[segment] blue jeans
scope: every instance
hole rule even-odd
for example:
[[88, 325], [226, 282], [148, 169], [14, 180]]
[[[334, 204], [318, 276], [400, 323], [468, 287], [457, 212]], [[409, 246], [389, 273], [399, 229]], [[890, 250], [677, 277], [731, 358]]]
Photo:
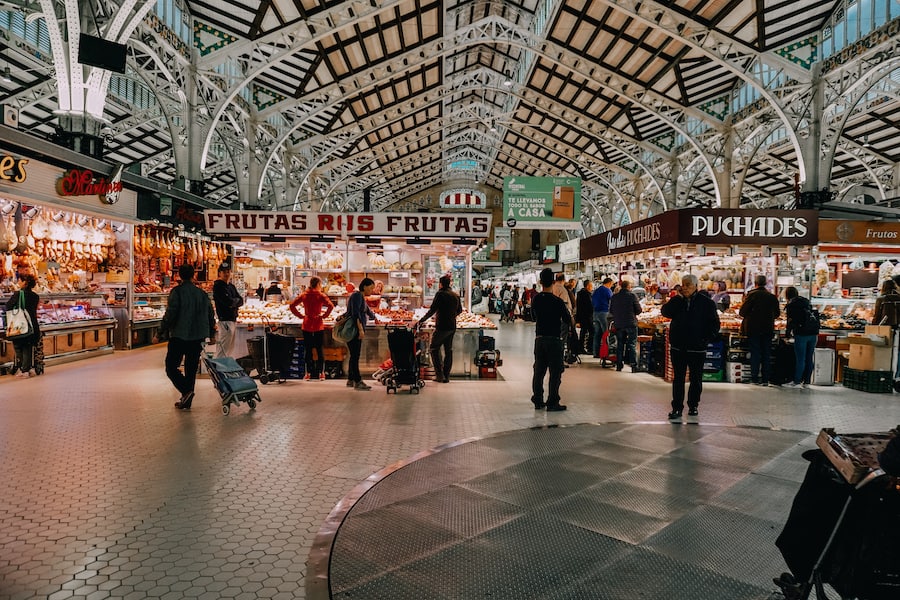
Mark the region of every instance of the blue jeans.
[[766, 334], [758, 335], [748, 335], [751, 365], [751, 380], [754, 382], [768, 383], [770, 381], [771, 369], [771, 356], [772, 334]]
[[608, 329], [608, 312], [599, 312], [595, 311], [593, 314], [593, 321], [594, 333], [592, 353], [596, 357], [599, 353], [600, 346], [603, 333]]
[[793, 383], [810, 383], [812, 373], [814, 365], [814, 352], [817, 341], [817, 335], [794, 335], [795, 369]]

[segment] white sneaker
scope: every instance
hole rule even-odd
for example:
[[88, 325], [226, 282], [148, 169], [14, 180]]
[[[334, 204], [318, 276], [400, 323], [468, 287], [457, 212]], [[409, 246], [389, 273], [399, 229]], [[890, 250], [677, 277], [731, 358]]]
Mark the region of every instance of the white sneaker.
[[791, 388], [789, 389], [801, 388], [801, 384], [799, 383], [791, 382], [787, 382], [782, 385], [783, 388]]
[[808, 389], [810, 388], [810, 384], [804, 383], [800, 386], [804, 389]]
[[20, 378], [28, 378], [31, 376], [29, 371], [23, 371], [16, 374], [15, 377]]

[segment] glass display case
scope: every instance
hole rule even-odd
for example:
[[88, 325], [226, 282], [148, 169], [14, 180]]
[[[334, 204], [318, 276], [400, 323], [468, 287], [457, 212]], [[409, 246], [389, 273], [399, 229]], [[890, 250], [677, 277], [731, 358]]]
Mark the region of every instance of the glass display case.
[[[102, 294], [52, 294], [41, 295], [37, 313], [44, 347], [45, 363], [51, 364], [75, 360], [91, 355], [110, 353], [113, 351], [113, 331], [117, 324]], [[4, 306], [7, 298], [0, 299]]]
[[873, 321], [875, 298], [832, 298], [812, 297], [811, 302], [813, 308], [819, 311], [822, 327], [827, 329], [844, 330], [861, 330]]
[[135, 293], [132, 304], [131, 321], [131, 348], [150, 344], [154, 336], [158, 331], [167, 306], [168, 294], [164, 293]]

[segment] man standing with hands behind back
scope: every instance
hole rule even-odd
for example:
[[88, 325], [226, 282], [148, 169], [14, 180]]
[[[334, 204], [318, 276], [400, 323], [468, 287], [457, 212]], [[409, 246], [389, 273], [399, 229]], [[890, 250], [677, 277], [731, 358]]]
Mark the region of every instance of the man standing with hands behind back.
[[708, 343], [719, 333], [720, 322], [715, 304], [710, 297], [698, 293], [698, 281], [695, 275], [683, 275], [680, 292], [661, 307], [661, 314], [671, 320], [669, 331], [670, 355], [674, 369], [672, 410], [668, 415], [668, 420], [680, 419], [684, 408], [685, 392], [685, 376], [689, 370], [690, 384], [687, 401], [690, 416], [698, 416], [698, 407], [702, 390], [702, 373]]
[[774, 324], [781, 311], [779, 302], [777, 297], [766, 289], [767, 277], [763, 273], [755, 277], [755, 288], [748, 293], [739, 311], [742, 318], [741, 332], [748, 337], [751, 365], [751, 383], [758, 385], [767, 386], [770, 382], [771, 360], [771, 347], [774, 334]]
[[[544, 291], [537, 294], [532, 303], [535, 322], [535, 334], [532, 392], [532, 402], [537, 410], [544, 408], [548, 411], [564, 411], [568, 407], [560, 404], [559, 392], [563, 369], [563, 340], [560, 336], [561, 331], [571, 323], [571, 315], [560, 297], [553, 293], [554, 278], [551, 268], [545, 268], [540, 273], [540, 282]], [[550, 373], [548, 394], [546, 404], [543, 398], [543, 380], [548, 368]]]
[[[175, 407], [182, 410], [190, 409], [194, 394], [195, 381], [204, 341], [208, 337], [211, 343], [215, 343], [215, 320], [213, 308], [207, 293], [193, 283], [194, 267], [189, 264], [182, 264], [179, 268], [180, 283], [170, 292], [166, 311], [162, 319], [159, 331], [161, 336], [169, 338], [165, 364], [166, 375], [181, 394], [179, 401], [175, 403]], [[184, 374], [178, 369], [184, 360]], [[159, 336], [153, 336], [154, 343], [159, 342]]]
[[231, 263], [226, 261], [220, 264], [218, 271], [218, 277], [213, 286], [213, 298], [218, 321], [216, 358], [222, 358], [231, 355], [234, 347], [236, 328], [236, 323], [239, 307], [243, 305], [243, 299], [234, 285], [230, 282], [232, 274]]

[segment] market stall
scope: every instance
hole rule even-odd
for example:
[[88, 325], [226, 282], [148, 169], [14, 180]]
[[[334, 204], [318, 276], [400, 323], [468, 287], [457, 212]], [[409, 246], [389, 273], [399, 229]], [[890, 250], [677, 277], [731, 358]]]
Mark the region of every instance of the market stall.
[[[124, 305], [118, 305], [126, 315], [129, 335], [126, 347], [135, 348], [149, 344], [158, 332], [167, 304], [169, 291], [177, 282], [176, 273], [181, 264], [192, 264], [196, 270], [196, 283], [204, 290], [211, 293], [218, 266], [230, 255], [231, 249], [225, 244], [212, 241], [208, 236], [180, 229], [170, 224], [146, 223], [134, 227], [132, 239], [133, 266], [124, 277], [113, 278], [121, 284], [120, 291], [131, 301]], [[129, 272], [132, 276], [129, 282]]]
[[[818, 216], [816, 211], [800, 210], [787, 211], [773, 210], [687, 209], [668, 212], [582, 240], [581, 255], [589, 272], [610, 274], [614, 277], [631, 279], [641, 300], [643, 311], [639, 316], [641, 361], [643, 368], [661, 376], [671, 377], [667, 337], [667, 321], [660, 313], [660, 307], [684, 274], [691, 273], [698, 277], [700, 291], [714, 296], [718, 293], [728, 296], [727, 309], [724, 302], [720, 304], [723, 341], [708, 348], [704, 379], [714, 381], [726, 380], [741, 381], [741, 368], [729, 367], [728, 363], [741, 363], [748, 359], [738, 334], [741, 320], [737, 313], [745, 293], [751, 286], [756, 275], [765, 274], [770, 290], [779, 295], [786, 286], [798, 284], [805, 270], [802, 258], [818, 241]], [[784, 329], [784, 320], [778, 320], [775, 328]]]
[[[4, 168], [14, 164], [17, 176], [0, 178], [0, 302], [4, 302], [17, 289], [16, 277], [20, 272], [35, 275], [37, 285], [34, 291], [41, 297], [37, 315], [42, 329], [45, 363], [51, 364], [113, 351], [118, 322], [111, 307], [125, 299], [106, 286], [107, 277], [118, 270], [127, 271], [130, 259], [128, 233], [134, 218], [135, 192], [123, 189], [120, 181], [77, 168], [66, 169], [34, 160], [2, 155]], [[0, 365], [11, 363], [13, 354], [12, 345], [2, 339], [4, 334], [0, 330]]]
[[288, 335], [301, 337], [302, 320], [289, 312], [288, 304], [315, 277], [321, 278], [323, 290], [336, 306], [326, 325], [326, 350], [343, 347], [332, 340], [330, 333], [334, 320], [345, 311], [347, 299], [362, 279], [367, 277], [376, 282], [375, 293], [365, 299], [377, 316], [370, 335], [364, 338], [360, 368], [365, 373], [374, 372], [388, 356], [386, 337], [386, 326], [413, 326], [428, 309], [442, 275], [450, 275], [466, 309], [460, 318], [455, 350], [459, 357], [454, 363], [454, 374], [469, 374], [479, 338], [485, 328], [495, 328], [493, 321], [470, 313], [472, 272], [471, 255], [479, 239], [487, 235], [490, 223], [490, 213], [446, 213], [437, 214], [403, 213], [353, 214], [285, 213], [286, 222], [275, 217], [266, 222], [237, 211], [207, 211], [207, 227], [214, 233], [227, 233], [241, 238], [235, 245], [236, 271], [250, 288], [276, 267], [287, 267], [290, 275], [283, 282], [286, 293], [280, 298], [260, 300], [251, 294], [240, 311], [238, 347], [262, 333], [261, 327], [274, 327]]

